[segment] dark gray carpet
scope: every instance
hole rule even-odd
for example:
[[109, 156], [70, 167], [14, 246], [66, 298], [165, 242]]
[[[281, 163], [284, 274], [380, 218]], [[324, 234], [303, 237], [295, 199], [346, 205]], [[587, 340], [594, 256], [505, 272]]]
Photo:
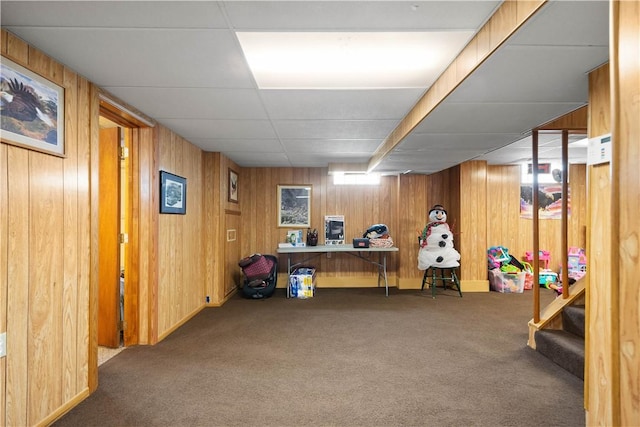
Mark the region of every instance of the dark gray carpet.
[[[390, 290], [389, 298], [384, 296], [384, 289], [320, 289], [312, 300], [285, 299], [283, 289], [267, 300], [248, 300], [236, 296], [221, 308], [206, 309], [156, 346], [129, 347], [99, 368], [99, 390], [57, 422], [57, 426], [478, 426], [584, 426], [583, 382], [526, 346], [528, 321], [531, 317], [533, 294], [470, 293], [461, 298], [452, 290], [431, 299], [430, 292]], [[555, 297], [553, 292], [541, 288], [543, 304]]]

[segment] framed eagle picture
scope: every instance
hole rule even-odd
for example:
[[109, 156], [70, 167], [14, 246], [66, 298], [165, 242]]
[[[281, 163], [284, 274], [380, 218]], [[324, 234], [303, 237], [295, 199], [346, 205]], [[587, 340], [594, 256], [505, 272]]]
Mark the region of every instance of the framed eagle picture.
[[238, 173], [232, 169], [228, 169], [228, 202], [238, 203]]
[[1, 88], [0, 119], [1, 138], [3, 142], [62, 157], [65, 155], [64, 142], [64, 89], [60, 86], [2, 56], [0, 64], [0, 84]]

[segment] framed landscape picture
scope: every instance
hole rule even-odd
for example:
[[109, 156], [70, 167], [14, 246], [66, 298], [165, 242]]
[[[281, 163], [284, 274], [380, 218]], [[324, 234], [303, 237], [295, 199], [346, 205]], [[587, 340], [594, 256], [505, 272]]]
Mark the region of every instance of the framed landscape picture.
[[0, 125], [2, 140], [7, 143], [62, 157], [65, 155], [64, 142], [64, 88], [34, 73], [2, 56], [0, 67], [1, 101]]
[[186, 207], [187, 187], [186, 178], [175, 175], [165, 171], [160, 171], [160, 179], [161, 183], [160, 190], [160, 213], [171, 214], [186, 214]]
[[278, 227], [301, 228], [311, 228], [311, 197], [312, 185], [277, 185], [277, 192], [278, 220]]

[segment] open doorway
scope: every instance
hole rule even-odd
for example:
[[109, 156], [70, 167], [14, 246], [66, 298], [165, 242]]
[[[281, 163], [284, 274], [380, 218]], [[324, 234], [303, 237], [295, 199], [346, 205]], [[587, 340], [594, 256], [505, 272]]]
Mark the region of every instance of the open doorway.
[[141, 144], [147, 148], [147, 141], [141, 143], [141, 133], [147, 137], [151, 134], [146, 130], [154, 126], [153, 121], [105, 93], [100, 92], [100, 135], [98, 149], [99, 164], [98, 215], [98, 266], [97, 331], [98, 353], [107, 348], [108, 355], [130, 346], [148, 342], [146, 338], [140, 339], [140, 329], [148, 327], [145, 322], [141, 327], [140, 288], [141, 253], [140, 234], [141, 212], [146, 212], [140, 204], [148, 194], [148, 182], [141, 183], [140, 169], [147, 171], [148, 165], [139, 158]]
[[130, 168], [128, 157], [131, 135], [130, 129], [124, 128], [101, 115], [100, 120], [99, 159], [99, 246], [98, 323], [98, 361], [99, 365], [115, 355], [125, 347], [124, 329], [127, 325], [125, 314], [125, 298], [127, 257], [128, 231], [128, 222], [130, 206], [129, 199], [128, 179]]

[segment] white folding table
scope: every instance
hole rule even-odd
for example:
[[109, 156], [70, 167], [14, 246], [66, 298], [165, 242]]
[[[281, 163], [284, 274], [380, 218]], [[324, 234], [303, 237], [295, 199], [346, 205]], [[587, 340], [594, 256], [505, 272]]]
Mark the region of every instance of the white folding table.
[[[307, 261], [324, 253], [346, 253], [361, 259], [364, 261], [377, 266], [378, 270], [378, 288], [380, 285], [380, 279], [384, 279], [385, 289], [385, 295], [388, 296], [388, 284], [386, 266], [386, 257], [387, 253], [400, 251], [397, 247], [380, 247], [358, 248], [344, 244], [342, 245], [323, 245], [299, 247], [278, 247], [277, 254], [287, 254], [287, 298], [290, 298], [289, 277], [295, 268], [307, 262]], [[369, 257], [366, 257], [362, 254], [375, 252], [379, 254], [377, 261]], [[304, 258], [296, 262], [292, 263], [292, 256], [296, 254], [302, 254]]]

